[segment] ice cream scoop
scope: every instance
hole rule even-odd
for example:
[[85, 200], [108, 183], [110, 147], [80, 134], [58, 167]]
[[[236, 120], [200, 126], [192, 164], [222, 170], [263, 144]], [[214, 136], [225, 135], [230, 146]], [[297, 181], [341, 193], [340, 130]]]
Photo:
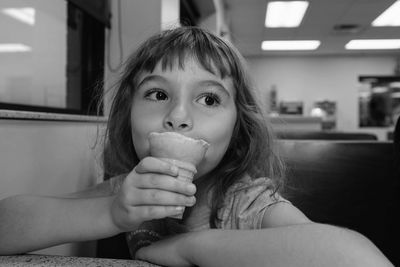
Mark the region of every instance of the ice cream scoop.
[[196, 172], [196, 166], [201, 162], [204, 157], [209, 145], [206, 141], [199, 139], [194, 139], [175, 132], [165, 132], [161, 133], [153, 132], [149, 134], [150, 154], [151, 156], [156, 157], [173, 164], [179, 168], [178, 176], [177, 179], [189, 181], [191, 182]]

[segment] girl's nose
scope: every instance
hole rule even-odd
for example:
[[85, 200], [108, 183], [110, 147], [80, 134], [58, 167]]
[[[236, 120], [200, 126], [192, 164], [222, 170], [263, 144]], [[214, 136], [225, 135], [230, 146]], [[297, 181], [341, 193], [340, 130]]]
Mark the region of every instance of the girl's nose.
[[166, 115], [163, 123], [165, 128], [170, 131], [187, 131], [191, 130], [193, 126], [193, 122], [189, 111], [185, 105], [183, 104], [176, 104], [171, 108], [170, 112]]

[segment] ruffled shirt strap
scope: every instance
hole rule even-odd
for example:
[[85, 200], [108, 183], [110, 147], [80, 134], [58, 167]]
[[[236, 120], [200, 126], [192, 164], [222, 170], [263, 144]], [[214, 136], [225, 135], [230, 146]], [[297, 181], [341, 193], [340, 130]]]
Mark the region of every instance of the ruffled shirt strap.
[[262, 178], [252, 179], [248, 176], [245, 176], [242, 180], [234, 184], [227, 192], [223, 207], [218, 212], [218, 217], [222, 220], [217, 224], [217, 228], [224, 229], [260, 229], [265, 212], [271, 205], [281, 202], [291, 203], [279, 195], [278, 193], [274, 192], [272, 180], [268, 178]]

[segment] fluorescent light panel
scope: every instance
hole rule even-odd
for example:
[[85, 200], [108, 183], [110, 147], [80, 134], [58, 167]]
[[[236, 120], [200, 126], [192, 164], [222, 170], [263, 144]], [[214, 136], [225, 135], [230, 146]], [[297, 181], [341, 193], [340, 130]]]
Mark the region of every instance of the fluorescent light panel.
[[287, 28], [298, 27], [303, 19], [304, 15], [309, 4], [307, 1], [273, 1], [268, 3], [266, 13], [265, 26], [269, 28], [281, 28], [279, 27]]
[[292, 51], [301, 50], [315, 50], [319, 47], [320, 43], [320, 41], [316, 40], [297, 40], [295, 41], [263, 41], [261, 46], [262, 50], [275, 51], [294, 50]]
[[372, 22], [372, 26], [376, 27], [393, 26], [400, 26], [400, 1], [397, 1], [394, 3], [380, 15]]
[[32, 26], [35, 24], [35, 9], [31, 7], [26, 7], [22, 8], [6, 8], [2, 9], [2, 13], [3, 13], [15, 19]]
[[0, 43], [0, 53], [4, 53], [21, 52], [29, 52], [32, 50], [31, 47], [27, 46], [26, 45], [17, 43], [3, 44]]
[[348, 50], [364, 50], [385, 49], [400, 49], [400, 39], [364, 39], [362, 40], [352, 40], [348, 42], [344, 47]]

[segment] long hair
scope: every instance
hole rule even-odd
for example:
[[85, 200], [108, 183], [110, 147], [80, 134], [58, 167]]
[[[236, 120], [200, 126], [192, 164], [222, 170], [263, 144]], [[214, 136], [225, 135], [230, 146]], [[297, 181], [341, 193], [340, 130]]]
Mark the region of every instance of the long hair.
[[138, 49], [127, 61], [115, 95], [113, 99], [106, 131], [106, 139], [104, 151], [104, 169], [106, 178], [130, 172], [139, 161], [134, 149], [131, 133], [130, 112], [138, 77], [142, 72], [152, 72], [158, 63], [161, 63], [162, 69], [171, 68], [177, 63], [179, 68], [184, 68], [185, 59], [190, 56], [194, 59], [206, 70], [222, 78], [227, 77], [232, 79], [235, 89], [235, 102], [237, 110], [237, 119], [235, 124], [231, 141], [225, 154], [217, 167], [213, 169], [208, 177], [215, 177], [212, 183], [211, 212], [209, 221], [212, 228], [216, 227], [218, 210], [222, 205], [227, 189], [246, 174], [252, 177], [268, 177], [273, 180], [272, 188], [275, 193], [283, 186], [283, 165], [276, 152], [273, 135], [271, 130], [253, 94], [253, 89], [245, 65], [244, 60], [238, 51], [228, 42], [203, 29], [195, 27], [182, 27], [164, 31], [152, 37], [142, 44]]

